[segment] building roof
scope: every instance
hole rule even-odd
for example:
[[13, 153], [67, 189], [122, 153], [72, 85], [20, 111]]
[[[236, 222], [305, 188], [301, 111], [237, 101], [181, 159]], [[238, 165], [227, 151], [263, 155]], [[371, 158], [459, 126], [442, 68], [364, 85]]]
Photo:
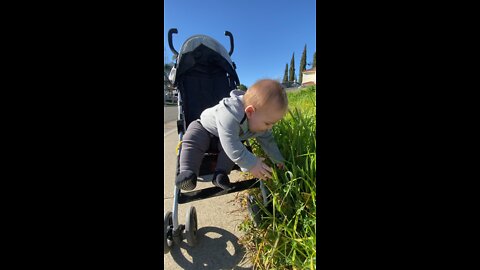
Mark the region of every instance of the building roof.
[[301, 73], [312, 73], [316, 72], [316, 67], [313, 67], [313, 68], [306, 70], [305, 70]]
[[301, 86], [305, 86], [316, 85], [315, 82], [311, 81], [309, 81], [301, 84], [303, 85]]

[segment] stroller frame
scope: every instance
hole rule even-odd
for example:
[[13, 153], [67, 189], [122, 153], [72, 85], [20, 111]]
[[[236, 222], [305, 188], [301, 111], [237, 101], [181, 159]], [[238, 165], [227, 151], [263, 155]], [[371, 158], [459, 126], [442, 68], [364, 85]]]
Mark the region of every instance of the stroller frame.
[[[172, 211], [166, 211], [164, 215], [164, 254], [168, 253], [174, 244], [179, 245], [185, 238], [189, 246], [195, 246], [197, 242], [197, 237], [196, 233], [198, 228], [196, 209], [192, 205], [187, 213], [187, 220], [185, 225], [178, 222], [178, 205], [228, 194], [258, 187], [261, 191], [265, 206], [267, 203], [268, 191], [261, 180], [254, 178], [248, 180], [232, 183], [232, 188], [228, 190], [223, 190], [222, 188], [214, 186], [198, 190], [186, 192], [182, 192], [178, 187], [174, 186], [174, 193]], [[178, 107], [177, 129], [180, 142], [178, 148], [176, 160], [176, 177], [179, 173], [179, 163], [182, 147], [181, 143], [187, 126], [185, 114], [183, 108], [184, 104], [181, 91], [178, 91], [178, 99], [177, 103]], [[260, 209], [253, 197], [249, 194], [247, 203], [254, 222], [258, 224], [260, 216], [258, 214]], [[170, 29], [168, 33], [168, 40], [170, 48], [178, 60], [180, 54], [173, 48], [172, 37], [172, 33], [178, 33], [177, 29]], [[211, 182], [214, 174], [200, 174], [196, 180], [200, 182]], [[230, 37], [230, 42], [231, 48], [228, 57], [232, 54], [234, 49], [233, 36], [230, 32], [225, 31], [225, 35]], [[235, 69], [235, 64], [231, 61], [231, 66]], [[240, 85], [237, 78], [236, 86]], [[172, 72], [178, 72], [176, 69]], [[178, 63], [174, 63], [176, 67]], [[235, 169], [239, 169], [237, 165]], [[226, 51], [223, 55], [225, 57]]]

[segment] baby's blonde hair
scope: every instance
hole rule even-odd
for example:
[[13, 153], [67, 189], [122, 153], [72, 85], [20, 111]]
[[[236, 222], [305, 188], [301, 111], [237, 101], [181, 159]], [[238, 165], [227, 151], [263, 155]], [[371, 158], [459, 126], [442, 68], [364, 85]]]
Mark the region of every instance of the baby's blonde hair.
[[244, 103], [245, 107], [252, 105], [255, 109], [260, 110], [266, 105], [275, 104], [282, 110], [286, 113], [288, 106], [288, 101], [286, 93], [284, 89], [280, 83], [274, 80], [268, 79], [262, 79], [253, 84], [246, 92], [244, 96]]

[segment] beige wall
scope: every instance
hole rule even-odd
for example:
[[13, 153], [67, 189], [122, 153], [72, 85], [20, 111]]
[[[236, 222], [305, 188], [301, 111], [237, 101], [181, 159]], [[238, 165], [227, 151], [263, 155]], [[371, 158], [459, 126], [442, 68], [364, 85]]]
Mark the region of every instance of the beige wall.
[[304, 72], [302, 79], [302, 83], [307, 83], [305, 82], [313, 81], [316, 85], [316, 73], [311, 73], [305, 74]]

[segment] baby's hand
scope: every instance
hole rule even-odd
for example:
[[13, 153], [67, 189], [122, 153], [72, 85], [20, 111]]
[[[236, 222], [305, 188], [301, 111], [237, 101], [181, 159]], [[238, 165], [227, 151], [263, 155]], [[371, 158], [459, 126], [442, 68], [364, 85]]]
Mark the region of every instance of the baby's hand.
[[250, 168], [250, 173], [256, 178], [263, 180], [265, 180], [272, 177], [270, 173], [272, 172], [272, 169], [267, 165], [263, 162], [264, 158], [259, 158], [258, 157], [257, 162], [253, 168], [251, 170]]
[[277, 163], [276, 165], [279, 169], [284, 170], [285, 168], [285, 167], [284, 163], [280, 162], [281, 163]]

